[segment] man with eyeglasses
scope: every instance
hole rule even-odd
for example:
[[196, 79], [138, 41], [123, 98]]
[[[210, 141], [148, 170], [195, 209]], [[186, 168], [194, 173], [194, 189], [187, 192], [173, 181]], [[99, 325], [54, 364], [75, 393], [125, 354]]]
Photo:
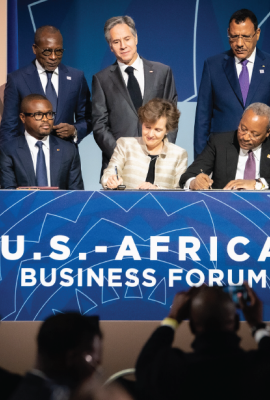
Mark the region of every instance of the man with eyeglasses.
[[14, 139], [3, 144], [0, 148], [0, 181], [1, 189], [15, 189], [18, 187], [56, 187], [63, 190], [83, 190], [84, 188], [81, 171], [80, 159], [77, 146], [68, 141], [64, 141], [56, 136], [50, 135], [54, 125], [55, 111], [54, 113], [52, 105], [43, 95], [33, 94], [27, 96], [22, 100], [20, 118], [25, 128], [24, 134], [14, 138]]
[[56, 112], [53, 133], [59, 137], [65, 139], [79, 143], [82, 139], [92, 131], [90, 91], [83, 72], [65, 65], [61, 63], [64, 50], [63, 47], [63, 39], [59, 30], [52, 26], [44, 26], [37, 29], [33, 46], [32, 46], [36, 59], [30, 64], [25, 67], [13, 72], [8, 75], [4, 98], [4, 108], [2, 121], [0, 129], [0, 144], [13, 139], [24, 132], [24, 128], [19, 118], [20, 103], [24, 97], [30, 94], [35, 94], [45, 95], [53, 105], [53, 111]]
[[194, 134], [194, 154], [195, 158], [200, 154], [205, 147], [210, 133], [228, 132], [237, 128], [243, 112], [246, 107], [255, 102], [260, 102], [270, 105], [270, 55], [259, 50], [256, 46], [260, 36], [260, 30], [257, 19], [252, 11], [245, 9], [241, 9], [233, 14], [230, 19], [227, 33], [231, 50], [221, 54], [208, 58], [205, 62], [198, 97]]
[[238, 130], [215, 135], [211, 135], [206, 147], [180, 178], [180, 187], [193, 190], [221, 189], [230, 190], [264, 190], [269, 189], [270, 183], [270, 107], [265, 104], [259, 103], [253, 103], [247, 107], [238, 126]]

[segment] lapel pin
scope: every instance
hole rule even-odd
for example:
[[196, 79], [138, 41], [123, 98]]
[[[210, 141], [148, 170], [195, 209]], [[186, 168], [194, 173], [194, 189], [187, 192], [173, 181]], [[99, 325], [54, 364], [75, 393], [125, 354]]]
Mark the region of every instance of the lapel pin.
[[260, 73], [263, 74], [264, 72], [264, 70], [260, 70]]
[[57, 149], [57, 151], [60, 151], [60, 149]]
[[151, 71], [148, 72], [153, 73], [152, 69]]
[[266, 65], [262, 65], [263, 69], [265, 66]]
[[269, 155], [268, 153], [267, 158], [270, 158], [270, 154]]
[[71, 80], [72, 78], [69, 76], [67, 76], [67, 80]]

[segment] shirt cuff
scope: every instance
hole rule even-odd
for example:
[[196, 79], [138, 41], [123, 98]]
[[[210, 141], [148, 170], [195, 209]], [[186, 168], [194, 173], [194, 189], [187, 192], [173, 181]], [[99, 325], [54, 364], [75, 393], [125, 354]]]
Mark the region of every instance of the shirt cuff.
[[75, 133], [74, 131], [73, 137], [74, 143], [77, 143], [78, 139], [78, 135], [76, 127], [75, 129]]
[[174, 330], [176, 330], [176, 329], [179, 325], [179, 324], [176, 319], [170, 318], [165, 318], [161, 323], [162, 326], [166, 326], [170, 327]]
[[183, 188], [183, 189], [188, 190], [190, 189], [190, 184], [192, 180], [197, 179], [194, 177], [190, 178], [186, 181], [186, 182]]
[[264, 328], [260, 329], [259, 329], [255, 332], [254, 337], [255, 341], [258, 343], [260, 342], [263, 337], [268, 336], [268, 337], [270, 336], [269, 327]]
[[269, 186], [266, 180], [265, 179], [260, 177], [260, 179], [264, 186], [261, 190], [268, 190], [269, 188]]

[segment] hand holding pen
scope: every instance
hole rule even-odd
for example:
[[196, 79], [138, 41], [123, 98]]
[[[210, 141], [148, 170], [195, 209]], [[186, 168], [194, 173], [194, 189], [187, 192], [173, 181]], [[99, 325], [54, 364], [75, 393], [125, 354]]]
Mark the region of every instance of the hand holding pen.
[[112, 175], [108, 178], [107, 183], [107, 187], [110, 189], [116, 189], [118, 186], [123, 184], [123, 179], [121, 177], [119, 178], [117, 166], [115, 166], [115, 175]]
[[190, 182], [190, 189], [193, 190], [205, 190], [212, 189], [213, 180], [209, 178], [209, 176], [203, 172], [202, 168], [200, 171], [201, 173], [198, 175], [197, 175], [195, 179]]

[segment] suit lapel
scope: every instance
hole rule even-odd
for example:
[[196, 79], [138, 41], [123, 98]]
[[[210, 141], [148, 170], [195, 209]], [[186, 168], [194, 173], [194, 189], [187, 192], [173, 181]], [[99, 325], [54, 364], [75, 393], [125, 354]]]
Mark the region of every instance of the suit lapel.
[[58, 93], [57, 110], [55, 122], [55, 126], [56, 125], [61, 122], [61, 114], [63, 113], [69, 93], [70, 89], [70, 84], [71, 80], [67, 79], [68, 74], [69, 74], [68, 70], [66, 66], [62, 64], [59, 64], [59, 88]]
[[260, 70], [265, 70], [265, 66], [264, 65], [265, 61], [265, 57], [263, 53], [258, 49], [256, 49], [256, 54], [255, 61], [253, 69], [252, 76], [249, 88], [249, 90], [247, 98], [245, 107], [252, 103], [252, 99], [257, 89], [265, 76], [264, 73], [260, 73]]
[[25, 175], [26, 175], [29, 186], [35, 186], [36, 184], [36, 180], [33, 163], [31, 154], [26, 140], [24, 134], [18, 137], [18, 142], [17, 153], [22, 164], [24, 169]]
[[63, 148], [61, 145], [61, 141], [56, 138], [52, 135], [50, 135], [50, 168], [51, 182], [51, 186], [59, 186], [59, 174], [61, 169], [62, 159]]
[[262, 145], [261, 155], [260, 164], [260, 176], [264, 178], [269, 176], [270, 174], [270, 141], [269, 136], [264, 143]]
[[136, 115], [137, 117], [137, 112], [131, 99], [125, 83], [121, 72], [117, 62], [111, 66], [110, 71], [111, 72], [110, 75], [109, 75], [115, 85], [117, 89], [126, 100]]
[[153, 67], [153, 64], [142, 58], [144, 66], [144, 90], [143, 105], [147, 103], [152, 98], [151, 95], [152, 90], [153, 90], [155, 78], [156, 76], [156, 72]]
[[238, 77], [237, 76], [237, 75], [234, 56], [230, 52], [224, 56], [223, 64], [223, 68], [228, 80], [240, 103], [242, 104], [242, 105], [244, 109], [242, 95]]
[[234, 136], [232, 141], [228, 146], [226, 150], [227, 154], [226, 155], [227, 177], [227, 183], [235, 179], [237, 168], [240, 147], [237, 138], [237, 131], [235, 131]]
[[39, 76], [34, 60], [22, 74], [23, 77], [29, 89], [32, 94], [39, 94], [45, 96], [45, 95]]

